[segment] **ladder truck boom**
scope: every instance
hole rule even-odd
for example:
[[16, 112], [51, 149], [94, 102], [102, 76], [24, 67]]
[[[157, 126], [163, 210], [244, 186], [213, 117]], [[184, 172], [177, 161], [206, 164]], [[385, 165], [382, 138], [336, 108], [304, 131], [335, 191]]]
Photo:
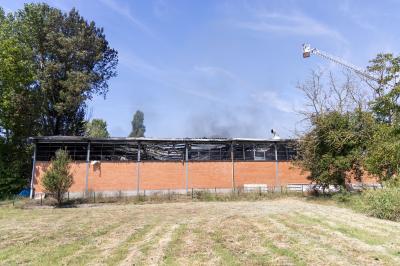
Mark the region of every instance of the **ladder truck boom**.
[[379, 79], [370, 74], [366, 71], [361, 68], [349, 63], [342, 59], [338, 57], [329, 54], [316, 48], [311, 48], [310, 44], [303, 44], [303, 58], [307, 58], [314, 54], [331, 61], [340, 65], [364, 77], [370, 80], [372, 80], [379, 83]]

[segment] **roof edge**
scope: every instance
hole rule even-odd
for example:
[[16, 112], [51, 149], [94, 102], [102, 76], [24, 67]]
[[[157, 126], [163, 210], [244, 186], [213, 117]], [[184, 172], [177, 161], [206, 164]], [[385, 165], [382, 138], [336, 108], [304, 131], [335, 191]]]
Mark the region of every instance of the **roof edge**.
[[88, 137], [80, 136], [37, 136], [35, 137], [29, 137], [28, 141], [31, 143], [38, 143], [65, 142], [196, 142], [200, 143], [221, 142], [281, 142], [290, 142], [297, 141], [297, 139], [271, 139], [249, 138], [147, 138], [143, 137], [139, 138], [127, 137], [121, 137], [99, 138]]

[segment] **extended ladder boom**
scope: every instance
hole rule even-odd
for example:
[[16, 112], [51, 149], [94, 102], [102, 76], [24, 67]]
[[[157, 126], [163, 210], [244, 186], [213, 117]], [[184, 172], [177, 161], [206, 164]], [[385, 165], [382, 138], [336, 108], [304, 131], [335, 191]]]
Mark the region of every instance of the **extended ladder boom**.
[[315, 48], [311, 48], [310, 44], [303, 44], [303, 58], [307, 58], [311, 56], [311, 54], [313, 54], [318, 55], [322, 57], [338, 64], [346, 68], [351, 70], [360, 75], [366, 78], [374, 81], [379, 82], [379, 79], [373, 76], [366, 71], [352, 64], [347, 62], [342, 59], [332, 55], [323, 51], [321, 51]]

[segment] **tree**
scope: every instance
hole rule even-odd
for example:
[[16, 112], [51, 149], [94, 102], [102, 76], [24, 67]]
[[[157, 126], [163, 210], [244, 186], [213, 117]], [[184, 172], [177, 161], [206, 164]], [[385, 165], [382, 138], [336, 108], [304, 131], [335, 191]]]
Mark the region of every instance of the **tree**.
[[368, 111], [368, 93], [362, 90], [360, 85], [356, 78], [348, 71], [342, 72], [341, 78], [331, 72], [326, 73], [321, 70], [312, 70], [308, 79], [302, 83], [298, 83], [296, 87], [304, 96], [304, 107], [298, 111], [308, 123], [313, 117], [321, 115], [327, 112], [336, 111], [340, 113], [344, 113], [353, 111], [357, 109], [363, 111]]
[[349, 73], [345, 73], [342, 83], [330, 73], [325, 80], [323, 72], [313, 71], [309, 80], [297, 86], [304, 94], [306, 99], [305, 108], [301, 112], [308, 123], [309, 127], [304, 134], [300, 136], [298, 148], [298, 159], [296, 163], [309, 173], [309, 178], [312, 182], [325, 188], [331, 185], [344, 186], [351, 173], [356, 179], [361, 180], [364, 172], [363, 162], [368, 143], [374, 131], [375, 121], [373, 114], [369, 111], [364, 94], [357, 90], [357, 85]]
[[396, 57], [389, 53], [387, 54], [379, 54], [371, 61], [371, 64], [368, 68], [369, 72], [374, 75], [379, 77], [379, 80], [377, 84], [373, 83], [368, 83], [373, 90], [374, 94], [374, 98], [371, 102], [372, 109], [376, 115], [378, 121], [390, 124], [400, 124], [400, 107], [399, 103], [400, 91], [400, 56]]
[[131, 123], [132, 125], [132, 131], [129, 135], [129, 137], [144, 137], [145, 129], [145, 127], [143, 123], [144, 121], [144, 114], [142, 111], [138, 110], [137, 110], [135, 114]]
[[89, 22], [79, 15], [78, 11], [73, 9], [68, 13], [62, 13], [59, 9], [53, 8], [45, 4], [26, 4], [23, 9], [18, 11], [15, 16], [14, 23], [19, 33], [19, 41], [34, 51], [32, 59], [35, 65], [37, 76], [35, 83], [39, 86], [41, 111], [39, 117], [42, 135], [83, 135], [84, 133], [86, 101], [92, 99], [93, 95], [106, 95], [108, 88], [108, 80], [116, 75], [115, 69], [118, 61], [116, 51], [110, 47], [106, 39], [102, 28], [98, 28], [93, 21]]
[[38, 108], [37, 99], [37, 87], [34, 81], [36, 77], [35, 67], [32, 61], [33, 54], [30, 48], [18, 40], [18, 33], [15, 29], [12, 16], [6, 16], [0, 7], [0, 198], [14, 194], [20, 191], [20, 189], [28, 183], [26, 178], [29, 172], [31, 162], [30, 158], [31, 150], [26, 144], [26, 138], [34, 134], [38, 128], [37, 121]]
[[368, 148], [366, 152], [365, 167], [370, 173], [376, 175], [383, 181], [389, 181], [399, 176], [400, 172], [400, 118], [400, 107], [399, 103], [400, 91], [400, 56], [396, 57], [392, 54], [379, 54], [371, 61], [371, 65], [367, 68], [371, 73], [379, 78], [378, 84], [368, 83], [373, 90], [374, 94], [374, 98], [371, 102], [371, 107], [379, 124], [375, 129], [373, 136], [369, 142]]
[[324, 187], [331, 185], [345, 186], [347, 178], [352, 174], [356, 179], [361, 180], [363, 175], [363, 156], [367, 148], [367, 144], [373, 133], [374, 125], [374, 119], [371, 113], [358, 111], [342, 114], [336, 111], [332, 111], [316, 117], [312, 118], [312, 129], [303, 136], [299, 142], [298, 153], [299, 159], [297, 162], [303, 169], [309, 172], [309, 179], [315, 183]]
[[65, 193], [67, 192], [73, 183], [73, 177], [71, 173], [69, 168], [70, 158], [66, 150], [60, 149], [56, 151], [55, 157], [56, 158], [52, 159], [50, 169], [46, 171], [44, 175], [42, 180], [42, 184], [44, 188], [46, 193], [48, 193], [54, 197], [57, 201], [60, 206], [63, 201]]
[[400, 173], [400, 129], [396, 127], [391, 126], [387, 124], [379, 124], [375, 129], [372, 139], [369, 141], [368, 148], [366, 153], [365, 166], [369, 173], [379, 177], [381, 181], [388, 181], [397, 176], [398, 177]]
[[24, 8], [13, 14], [6, 14], [0, 7], [0, 187], [0, 197], [18, 192], [27, 183], [31, 167], [31, 150], [26, 141], [29, 136], [42, 135], [84, 135], [86, 104], [95, 95], [101, 95], [105, 96], [108, 90], [108, 80], [116, 74], [115, 70], [118, 60], [116, 51], [111, 49], [106, 39], [102, 28], [96, 27], [95, 23], [86, 21], [74, 8], [68, 14], [44, 4], [26, 4]]
[[92, 121], [91, 121], [86, 124], [85, 135], [85, 136], [89, 137], [108, 138], [109, 136], [109, 134], [107, 130], [107, 122], [101, 119], [92, 119]]

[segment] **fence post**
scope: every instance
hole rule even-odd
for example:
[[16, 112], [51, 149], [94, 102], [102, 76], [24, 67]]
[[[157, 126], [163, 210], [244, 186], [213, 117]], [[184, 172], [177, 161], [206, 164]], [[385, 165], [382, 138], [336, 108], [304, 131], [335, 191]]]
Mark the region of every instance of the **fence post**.
[[93, 199], [94, 203], [96, 203], [95, 190], [93, 193]]
[[42, 199], [43, 193], [41, 193], [41, 200], [40, 203], [42, 207]]
[[188, 173], [188, 163], [189, 159], [188, 152], [188, 145], [186, 142], [185, 147], [185, 178], [186, 176], [185, 180], [186, 190], [186, 195], [187, 195], [189, 191], [188, 190], [188, 184], [189, 180]]
[[37, 148], [36, 144], [34, 144], [34, 148], [33, 161], [32, 172], [30, 188], [30, 199], [33, 199], [34, 195], [34, 185], [35, 171], [36, 167], [35, 169], [36, 159], [36, 152]]
[[234, 192], [236, 186], [235, 181], [235, 176], [234, 159], [234, 143], [232, 140], [231, 147], [231, 165], [232, 163], [231, 167], [232, 167], [231, 172], [231, 176], [232, 188]]
[[193, 186], [191, 190], [192, 200], [194, 197], [194, 193]]
[[275, 172], [275, 187], [280, 185], [279, 178], [279, 170], [278, 153], [278, 147], [277, 143], [274, 144], [275, 152], [275, 169], [276, 167]]
[[90, 168], [90, 141], [88, 141], [87, 150], [86, 164], [86, 168], [85, 185], [85, 192], [87, 198], [88, 196], [89, 189], [88, 186], [88, 179]]
[[136, 179], [137, 185], [136, 183], [137, 188], [137, 192], [136, 194], [138, 198], [140, 195], [140, 165], [141, 157], [140, 159], [141, 153], [141, 146], [139, 142], [138, 143], [138, 147], [137, 164], [137, 174]]

